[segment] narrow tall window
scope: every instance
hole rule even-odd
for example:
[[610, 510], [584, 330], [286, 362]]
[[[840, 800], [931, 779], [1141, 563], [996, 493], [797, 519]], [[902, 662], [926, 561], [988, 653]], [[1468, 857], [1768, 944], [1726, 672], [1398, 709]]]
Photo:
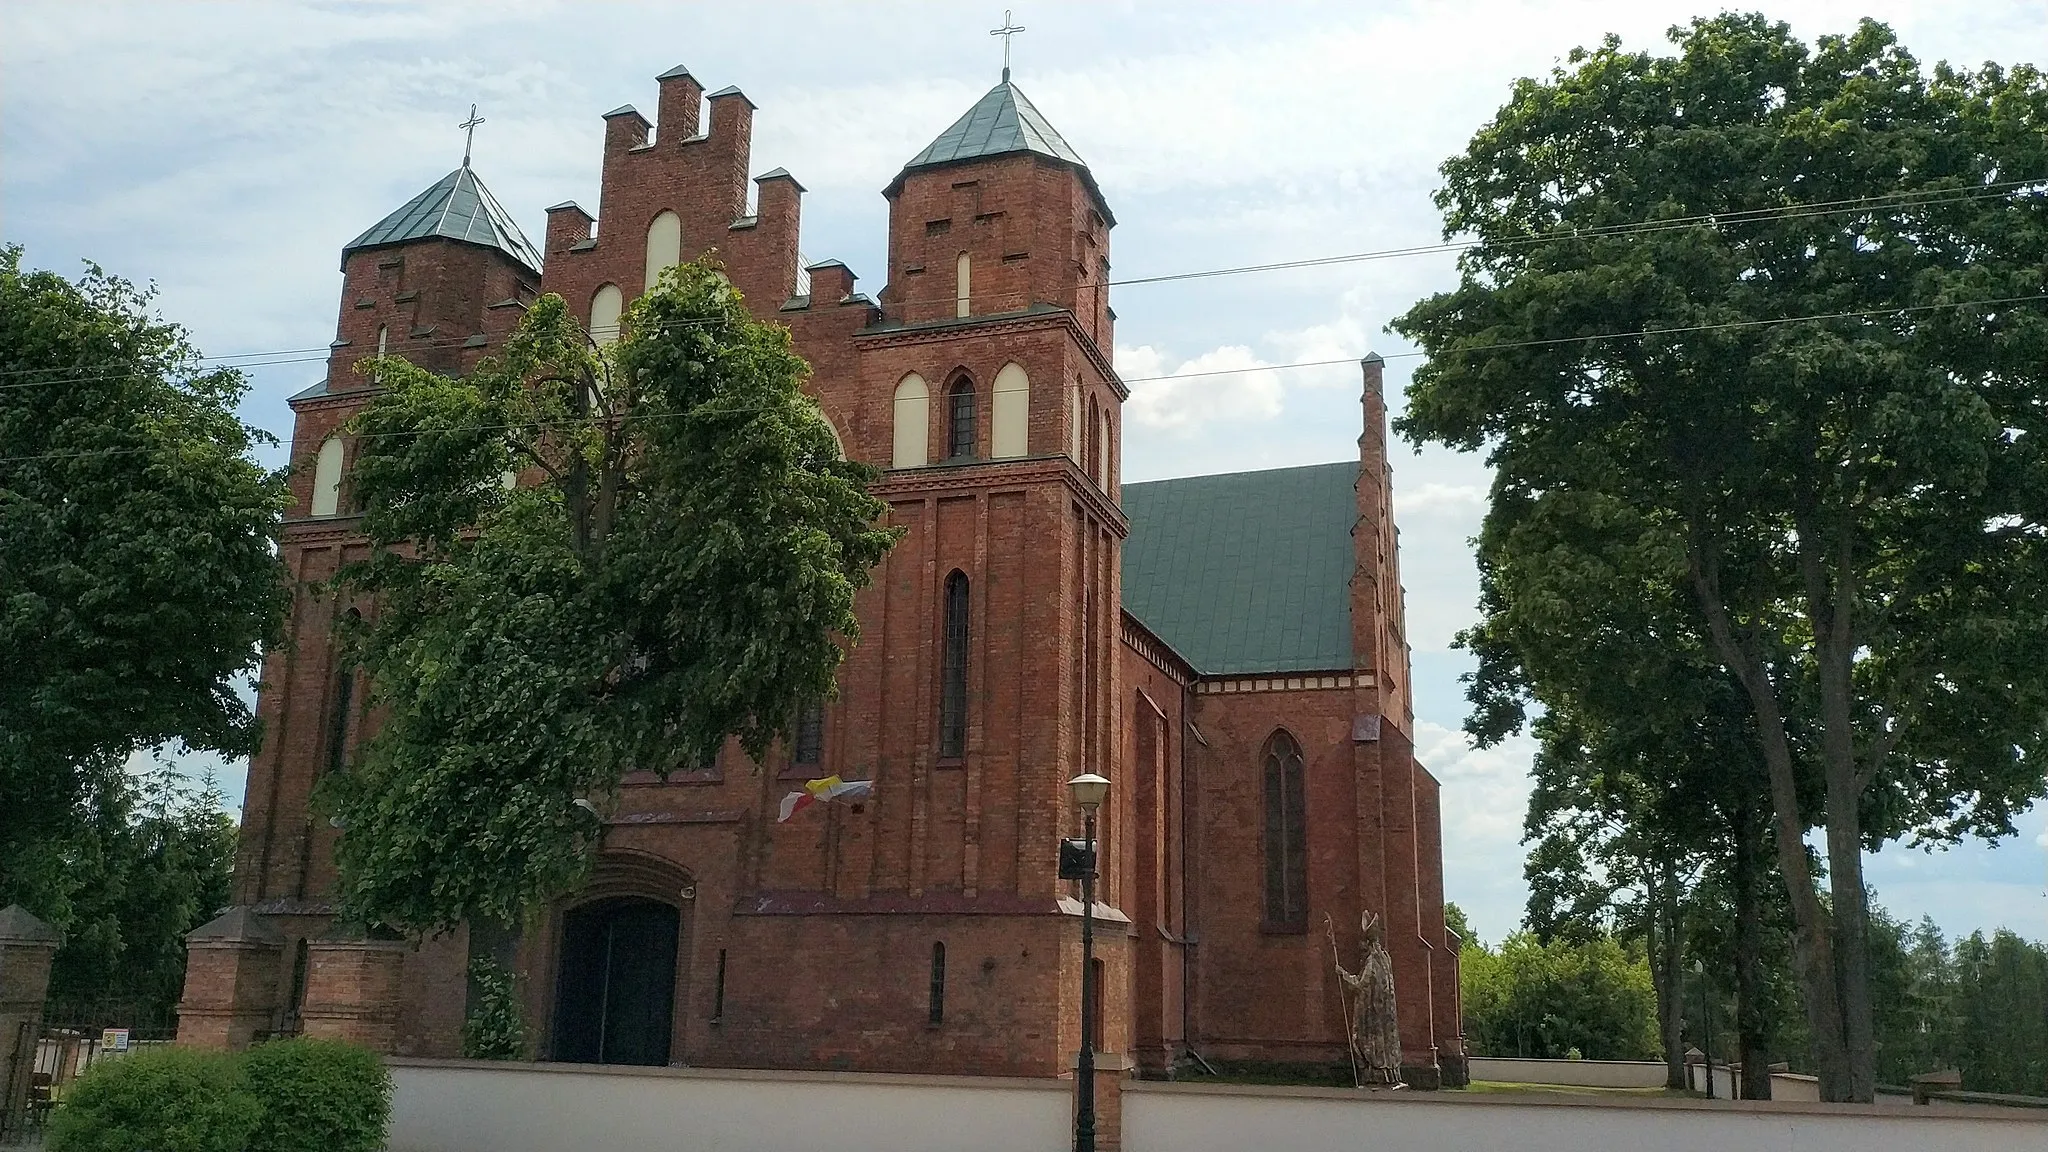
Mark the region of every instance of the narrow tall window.
[[321, 444], [316, 458], [310, 507], [311, 516], [319, 517], [337, 516], [344, 460], [344, 443], [339, 437], [331, 437]]
[[822, 758], [823, 719], [822, 706], [815, 701], [803, 706], [799, 711], [794, 726], [791, 745], [792, 766], [807, 769], [817, 768]]
[[942, 759], [958, 759], [964, 755], [966, 728], [969, 584], [964, 572], [955, 570], [946, 578], [943, 597], [943, 644], [940, 692], [939, 755]]
[[1263, 756], [1265, 919], [1268, 929], [1303, 930], [1307, 923], [1306, 890], [1305, 802], [1302, 752], [1297, 742], [1285, 731], [1276, 731], [1267, 741]]
[[945, 945], [941, 942], [935, 942], [932, 946], [929, 997], [928, 1021], [931, 1026], [940, 1026], [944, 1020], [945, 970]]
[[592, 298], [588, 333], [594, 343], [602, 347], [614, 342], [619, 338], [623, 301], [622, 291], [614, 284], [605, 284], [596, 290]]
[[727, 950], [722, 948], [718, 952], [715, 972], [713, 1009], [709, 1023], [716, 1024], [722, 1023], [727, 971]]
[[654, 218], [647, 233], [645, 269], [645, 288], [652, 289], [664, 270], [681, 262], [682, 226], [679, 217], [673, 211], [663, 211]]
[[928, 463], [930, 436], [930, 410], [928, 389], [924, 380], [915, 373], [909, 373], [900, 381], [894, 396], [894, 424], [892, 466], [896, 468], [921, 467]]
[[294, 945], [294, 962], [291, 989], [287, 1004], [283, 1033], [289, 1036], [298, 1036], [302, 1025], [302, 1017], [307, 985], [309, 957], [309, 946], [306, 938], [300, 938]]
[[1068, 392], [1069, 420], [1069, 453], [1075, 463], [1085, 469], [1086, 463], [1083, 448], [1084, 415], [1081, 384], [1077, 379]]
[[963, 377], [954, 383], [947, 396], [948, 428], [947, 459], [973, 459], [976, 454], [977, 414], [975, 390], [971, 380]]
[[1114, 426], [1108, 411], [1103, 411], [1099, 417], [1101, 429], [1099, 439], [1099, 483], [1105, 491], [1113, 487], [1115, 458], [1114, 449]]
[[[357, 670], [345, 657], [346, 649], [338, 641], [334, 647], [337, 657], [331, 696], [331, 713], [328, 726], [325, 771], [329, 773], [339, 772], [345, 767], [349, 724], [354, 705], [353, 695]], [[345, 631], [350, 631], [361, 622], [361, 612], [355, 608], [349, 608], [341, 624]]]
[[332, 700], [332, 712], [329, 725], [325, 770], [330, 773], [338, 772], [345, 766], [349, 720], [353, 705], [355, 674], [353, 667], [344, 665], [336, 669]]
[[385, 357], [388, 346], [388, 327], [380, 324], [377, 334], [377, 356], [380, 360]]
[[968, 317], [971, 313], [971, 262], [969, 254], [963, 251], [958, 255], [956, 263], [956, 317]]
[[1106, 487], [1105, 481], [1099, 470], [1101, 455], [1099, 406], [1092, 397], [1087, 403], [1087, 420], [1084, 433], [1086, 458], [1083, 462], [1084, 468], [1099, 485]]
[[996, 459], [1023, 457], [1028, 452], [1029, 402], [1029, 378], [1023, 367], [1013, 362], [1004, 366], [996, 375], [993, 382], [990, 456]]

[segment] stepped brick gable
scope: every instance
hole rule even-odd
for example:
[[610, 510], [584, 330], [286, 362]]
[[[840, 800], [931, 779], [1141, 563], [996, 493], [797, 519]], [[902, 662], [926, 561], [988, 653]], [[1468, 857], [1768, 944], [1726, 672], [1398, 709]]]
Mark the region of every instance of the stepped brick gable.
[[[264, 748], [251, 760], [230, 932], [194, 939], [194, 1041], [237, 1045], [263, 1033], [312, 1029], [419, 1056], [458, 1052], [469, 956], [490, 953], [520, 970], [540, 1059], [1049, 1076], [1067, 1074], [1079, 1041], [1079, 915], [1074, 884], [1056, 879], [1058, 838], [1081, 833], [1063, 782], [1087, 770], [1114, 781], [1101, 822], [1102, 1067], [1165, 1076], [1186, 1060], [1344, 1064], [1347, 1044], [1323, 918], [1352, 951], [1362, 909], [1383, 915], [1396, 977], [1405, 1076], [1418, 1088], [1461, 1077], [1456, 942], [1443, 925], [1438, 784], [1413, 756], [1413, 714], [1378, 357], [1362, 363], [1362, 432], [1356, 461], [1126, 485], [1120, 479], [1124, 387], [1110, 361], [1109, 204], [1082, 157], [1007, 76], [890, 181], [887, 284], [870, 297], [838, 260], [799, 265], [802, 184], [780, 166], [754, 176], [752, 100], [676, 67], [658, 78], [654, 122], [628, 104], [603, 116], [599, 204], [555, 204], [535, 247], [466, 162], [345, 247], [337, 335], [324, 379], [294, 397], [294, 497], [281, 554], [305, 589], [263, 674]], [[307, 809], [315, 779], [343, 766], [365, 733], [364, 685], [337, 664], [332, 634], [344, 605], [311, 589], [364, 550], [346, 491], [347, 418], [369, 398], [354, 363], [384, 354], [459, 373], [499, 346], [537, 295], [558, 292], [600, 341], [663, 267], [713, 251], [757, 317], [789, 327], [844, 452], [884, 470], [873, 489], [904, 534], [858, 602], [863, 630], [805, 749], [779, 747], [758, 765], [731, 746], [706, 770], [628, 780], [590, 882], [520, 928], [480, 924], [417, 945], [336, 937], [330, 903], [335, 829]], [[777, 801], [807, 779], [872, 780], [864, 802], [825, 804], [778, 824]], [[967, 658], [949, 693], [948, 645]]]

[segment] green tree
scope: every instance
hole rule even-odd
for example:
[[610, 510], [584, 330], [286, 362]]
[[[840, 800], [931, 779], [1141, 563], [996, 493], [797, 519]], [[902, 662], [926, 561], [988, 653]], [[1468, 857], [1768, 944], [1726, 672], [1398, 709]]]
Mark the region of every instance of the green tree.
[[288, 495], [283, 478], [252, 461], [250, 450], [270, 439], [234, 416], [247, 384], [236, 370], [206, 367], [182, 329], [153, 315], [152, 294], [91, 265], [79, 280], [22, 268], [20, 247], [0, 247], [0, 647], [10, 663], [0, 685], [0, 903], [20, 901], [56, 923], [68, 921], [69, 853], [81, 842], [95, 797], [119, 788], [123, 764], [132, 751], [170, 743], [237, 756], [254, 748], [257, 726], [236, 687], [254, 670], [261, 645], [273, 637], [286, 600], [274, 546]]
[[1474, 1054], [1564, 1059], [1574, 1048], [1586, 1059], [1643, 1060], [1657, 1052], [1654, 994], [1645, 957], [1606, 935], [1587, 942], [1540, 941], [1527, 932], [1510, 935], [1496, 951], [1471, 942], [1461, 951], [1461, 987], [1466, 1035]]
[[[2048, 85], [2034, 68], [1925, 71], [1875, 22], [1809, 47], [1761, 16], [1726, 15], [1672, 31], [1676, 56], [1624, 52], [1613, 38], [1542, 80], [1519, 81], [1511, 100], [1444, 169], [1446, 234], [1471, 233], [1459, 288], [1421, 302], [1395, 324], [1431, 355], [1416, 375], [1402, 429], [1411, 438], [1491, 453], [1498, 500], [1609, 499], [1660, 530], [1677, 546], [1713, 658], [1742, 686], [1769, 789], [1773, 852], [1795, 915], [1794, 957], [1825, 1098], [1870, 1100], [1876, 1056], [1862, 852], [1887, 839], [2010, 835], [2014, 813], [2041, 792], [2048, 694], [2048, 414], [2038, 404], [2048, 366], [2048, 188]], [[1810, 826], [1824, 827], [1827, 897], [1802, 842]]]
[[1445, 922], [1447, 928], [1458, 936], [1461, 942], [1461, 949], [1466, 944], [1476, 944], [1480, 943], [1470, 927], [1466, 914], [1455, 902], [1447, 902], [1445, 906]]
[[1979, 931], [1954, 946], [1956, 1062], [1968, 1089], [2048, 1096], [2048, 949], [2001, 928], [1987, 940]]
[[[342, 910], [361, 922], [425, 933], [477, 915], [504, 922], [577, 882], [623, 773], [701, 764], [731, 734], [759, 758], [805, 704], [830, 695], [845, 646], [858, 638], [854, 598], [897, 535], [879, 524], [885, 507], [865, 491], [873, 469], [839, 458], [831, 430], [800, 386], [807, 371], [784, 328], [754, 321], [716, 267], [701, 262], [676, 267], [627, 311], [618, 343], [597, 348], [552, 294], [535, 303], [502, 353], [455, 380], [389, 358], [364, 364], [384, 391], [351, 425], [360, 446], [350, 480], [376, 554], [343, 574], [342, 593], [362, 599], [370, 622], [358, 639], [381, 723], [352, 770], [326, 778], [322, 800], [345, 830], [337, 847]], [[500, 478], [516, 469], [528, 482], [510, 488]]]
[[[92, 800], [84, 831], [70, 840], [60, 853], [73, 888], [64, 925], [65, 939], [53, 962], [49, 993], [57, 1018], [68, 1024], [162, 1028], [169, 1024], [182, 990], [185, 965], [184, 935], [216, 914], [227, 903], [236, 832], [219, 791], [210, 780], [196, 788], [167, 763], [139, 777], [122, 777]], [[105, 1019], [84, 1020], [80, 1013], [100, 1011]]]

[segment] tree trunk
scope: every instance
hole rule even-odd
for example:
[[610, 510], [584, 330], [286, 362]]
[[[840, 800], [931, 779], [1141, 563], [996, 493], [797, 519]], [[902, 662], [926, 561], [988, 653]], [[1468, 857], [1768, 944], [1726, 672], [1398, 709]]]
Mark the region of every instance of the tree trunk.
[[[1793, 958], [1811, 1034], [1821, 1099], [1832, 1102], [1851, 1101], [1853, 1092], [1829, 913], [1819, 900], [1803, 843], [1805, 822], [1799, 810], [1795, 766], [1774, 683], [1762, 660], [1737, 638], [1731, 616], [1720, 597], [1711, 564], [1696, 548], [1690, 558], [1694, 583], [1718, 654], [1744, 687], [1754, 710], [1755, 729], [1770, 783], [1774, 845], [1794, 917]], [[1854, 873], [1860, 888], [1860, 856]]]
[[1849, 1083], [1849, 1101], [1872, 1103], [1875, 1090], [1875, 1038], [1870, 986], [1867, 893], [1864, 883], [1860, 823], [1853, 798], [1845, 804], [1850, 810], [1846, 817], [1837, 818], [1832, 786], [1827, 835], [1831, 895], [1833, 908]]
[[1733, 855], [1733, 890], [1736, 920], [1736, 1003], [1738, 1055], [1741, 1065], [1741, 1098], [1771, 1100], [1772, 1085], [1768, 1063], [1768, 1028], [1760, 1000], [1762, 985], [1762, 930], [1759, 885], [1758, 839], [1765, 833], [1752, 805], [1739, 804], [1734, 822]]
[[1669, 864], [1652, 867], [1649, 876], [1646, 920], [1649, 936], [1649, 957], [1657, 1003], [1659, 1030], [1664, 1050], [1667, 1069], [1667, 1089], [1684, 1090], [1687, 1084], [1682, 1035], [1683, 1017], [1680, 980], [1682, 945], [1676, 908], [1675, 879], [1670, 875], [1672, 868]]
[[1800, 564], [1807, 588], [1807, 618], [1813, 630], [1819, 689], [1822, 765], [1826, 793], [1825, 828], [1847, 1079], [1847, 1101], [1869, 1104], [1874, 1099], [1875, 1045], [1870, 995], [1867, 938], [1867, 893], [1863, 882], [1860, 800], [1863, 791], [1855, 755], [1853, 589], [1846, 536], [1830, 551], [1837, 554], [1830, 573], [1824, 562], [1812, 516], [1799, 516]]

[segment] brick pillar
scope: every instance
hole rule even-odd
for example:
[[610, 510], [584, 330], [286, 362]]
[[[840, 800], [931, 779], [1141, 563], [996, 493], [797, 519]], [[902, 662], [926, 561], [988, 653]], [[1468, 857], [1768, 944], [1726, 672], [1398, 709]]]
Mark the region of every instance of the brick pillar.
[[60, 933], [16, 903], [0, 910], [0, 1117], [19, 1115], [30, 1079], [53, 957], [61, 942]]
[[[1135, 1069], [1135, 1062], [1125, 1054], [1098, 1051], [1096, 1055], [1094, 1101], [1097, 1152], [1121, 1152], [1121, 1090]], [[1077, 1075], [1078, 1053], [1069, 1063], [1067, 1076]], [[1070, 1109], [1070, 1117], [1078, 1118]]]
[[305, 1000], [301, 1015], [305, 1035], [350, 1041], [389, 1055], [395, 1048], [402, 1002], [402, 975], [408, 946], [401, 941], [372, 939], [355, 936], [309, 940]]
[[197, 1047], [240, 1051], [275, 1030], [280, 1010], [278, 979], [285, 937], [268, 919], [244, 905], [231, 908], [187, 935], [187, 971], [179, 1007], [178, 1043]]

